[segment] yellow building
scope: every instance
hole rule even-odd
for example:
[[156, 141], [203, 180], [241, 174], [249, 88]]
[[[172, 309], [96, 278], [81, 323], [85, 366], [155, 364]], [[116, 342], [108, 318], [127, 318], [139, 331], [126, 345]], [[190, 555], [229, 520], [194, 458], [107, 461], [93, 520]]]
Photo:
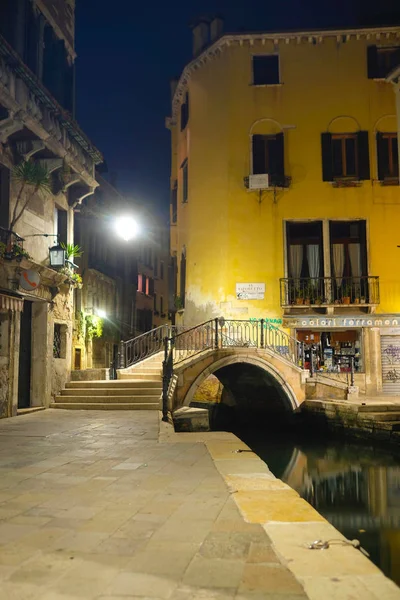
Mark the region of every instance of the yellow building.
[[221, 19], [199, 22], [193, 29], [194, 59], [186, 66], [173, 91], [171, 116], [166, 120], [172, 139], [171, 212], [171, 252], [177, 266], [176, 297], [177, 321], [191, 326], [217, 316], [227, 319], [266, 319], [288, 330], [301, 341], [315, 349], [316, 367], [345, 380], [354, 360], [357, 386], [371, 394], [400, 394], [400, 248], [399, 220], [400, 214], [399, 163], [397, 138], [396, 93], [389, 76], [400, 62], [400, 27], [326, 31], [222, 35]]

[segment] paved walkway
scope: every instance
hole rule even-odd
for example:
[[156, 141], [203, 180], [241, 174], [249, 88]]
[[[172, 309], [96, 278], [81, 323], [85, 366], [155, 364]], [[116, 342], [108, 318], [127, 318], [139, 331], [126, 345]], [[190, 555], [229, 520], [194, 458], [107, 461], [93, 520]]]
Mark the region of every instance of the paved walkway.
[[307, 596], [294, 576], [279, 560], [264, 529], [256, 523], [246, 523], [240, 515], [224, 481], [214, 465], [205, 445], [191, 442], [158, 443], [158, 414], [153, 412], [76, 411], [49, 410], [0, 421], [0, 597], [5, 600], [74, 600], [78, 599], [125, 600], [130, 599], [216, 600], [233, 599], [304, 600]]

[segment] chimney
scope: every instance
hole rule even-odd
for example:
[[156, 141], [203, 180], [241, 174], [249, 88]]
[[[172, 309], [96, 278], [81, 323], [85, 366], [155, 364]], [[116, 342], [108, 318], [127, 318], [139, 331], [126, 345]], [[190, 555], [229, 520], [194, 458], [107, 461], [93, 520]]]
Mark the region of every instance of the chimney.
[[220, 15], [215, 15], [212, 19], [210, 25], [210, 39], [211, 43], [215, 42], [217, 40], [223, 35], [223, 31], [224, 21], [222, 16]]
[[210, 28], [209, 19], [202, 17], [191, 24], [193, 39], [193, 56], [199, 55], [205, 48], [209, 42], [210, 32]]

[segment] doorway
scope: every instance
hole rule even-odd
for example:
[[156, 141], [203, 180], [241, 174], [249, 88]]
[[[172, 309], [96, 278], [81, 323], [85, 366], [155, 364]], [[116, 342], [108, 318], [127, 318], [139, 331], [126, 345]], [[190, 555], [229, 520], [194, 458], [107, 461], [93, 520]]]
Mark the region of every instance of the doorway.
[[24, 301], [24, 307], [21, 315], [20, 338], [19, 361], [18, 392], [18, 408], [29, 408], [31, 404], [31, 351], [32, 329], [32, 302]]

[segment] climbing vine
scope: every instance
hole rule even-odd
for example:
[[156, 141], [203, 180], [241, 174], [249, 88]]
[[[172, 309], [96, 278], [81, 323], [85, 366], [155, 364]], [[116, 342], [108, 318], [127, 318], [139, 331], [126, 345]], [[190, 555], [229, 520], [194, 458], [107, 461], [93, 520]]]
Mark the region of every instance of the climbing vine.
[[94, 338], [94, 337], [98, 338], [102, 337], [103, 331], [103, 319], [95, 315], [86, 315], [86, 338], [90, 340]]

